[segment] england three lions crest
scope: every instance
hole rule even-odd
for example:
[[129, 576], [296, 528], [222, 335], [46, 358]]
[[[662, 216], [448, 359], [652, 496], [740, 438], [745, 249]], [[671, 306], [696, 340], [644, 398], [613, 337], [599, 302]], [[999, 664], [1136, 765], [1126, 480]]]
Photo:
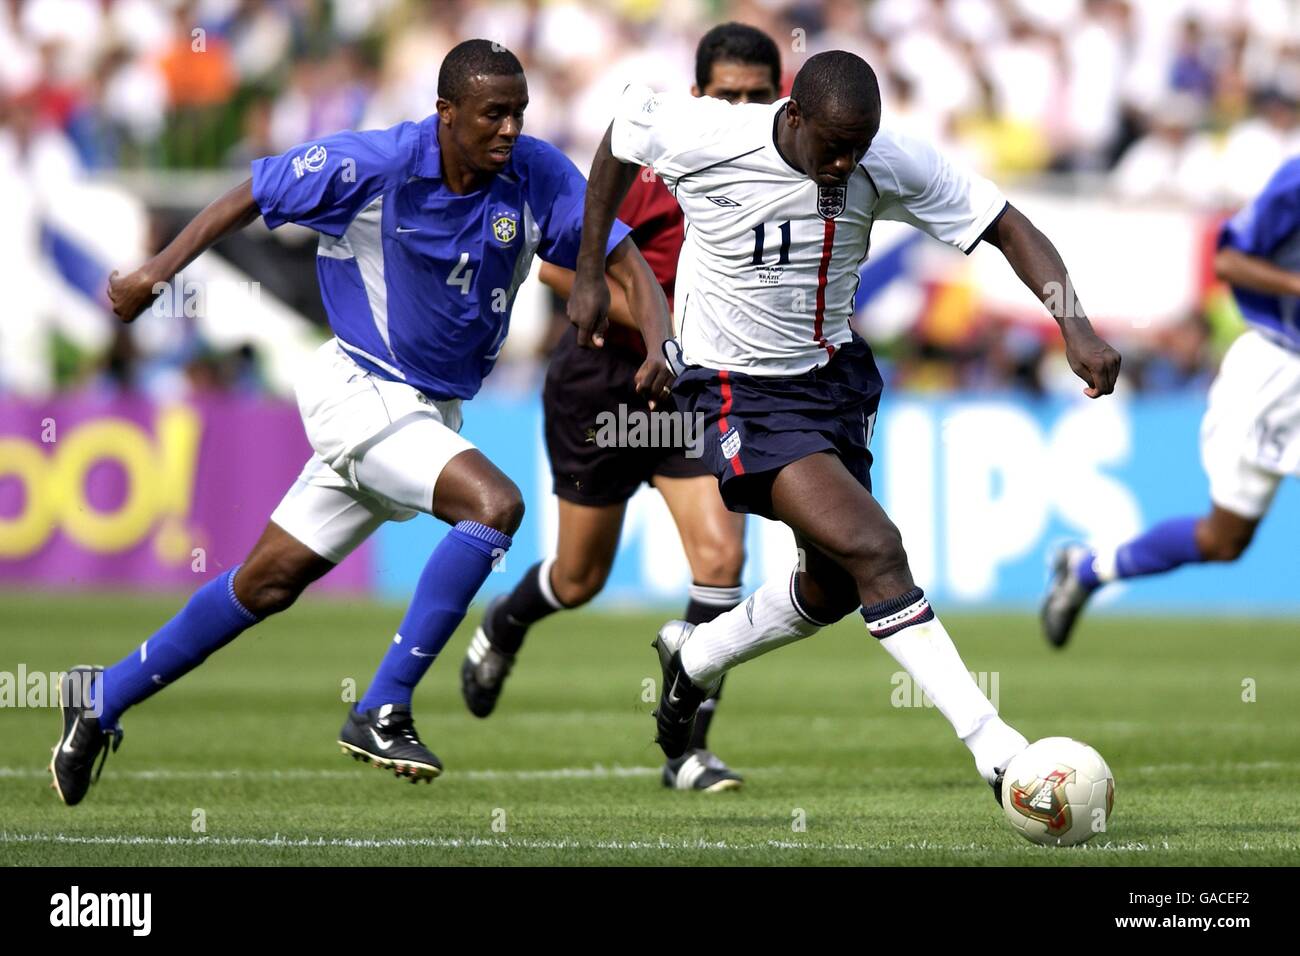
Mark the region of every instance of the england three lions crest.
[[824, 186], [818, 185], [817, 210], [820, 217], [827, 220], [835, 219], [843, 213], [846, 205], [847, 191], [847, 186]]

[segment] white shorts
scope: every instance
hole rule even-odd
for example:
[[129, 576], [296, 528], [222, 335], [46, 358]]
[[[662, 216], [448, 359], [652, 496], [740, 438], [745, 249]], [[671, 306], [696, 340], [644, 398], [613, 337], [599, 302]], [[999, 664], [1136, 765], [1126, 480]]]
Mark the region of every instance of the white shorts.
[[435, 402], [410, 385], [381, 379], [362, 368], [332, 339], [318, 350], [294, 386], [307, 437], [315, 452], [271, 517], [271, 521], [319, 555], [337, 564], [386, 520], [408, 520], [419, 512], [432, 513], [434, 488], [441, 471], [453, 457], [475, 446], [458, 434], [462, 419], [459, 400]]
[[1209, 393], [1209, 403], [1201, 427], [1201, 453], [1214, 504], [1244, 517], [1258, 519], [1265, 514], [1283, 476], [1300, 474], [1300, 355], [1274, 343], [1253, 329], [1241, 335], [1230, 348]]

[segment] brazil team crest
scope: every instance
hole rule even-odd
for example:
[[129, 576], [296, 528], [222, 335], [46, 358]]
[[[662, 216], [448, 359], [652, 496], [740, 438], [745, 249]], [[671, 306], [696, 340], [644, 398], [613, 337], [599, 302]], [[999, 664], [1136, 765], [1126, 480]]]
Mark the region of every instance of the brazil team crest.
[[510, 215], [503, 215], [494, 220], [492, 228], [494, 237], [503, 244], [508, 244], [513, 241], [517, 233], [517, 220]]
[[817, 212], [822, 219], [835, 219], [845, 211], [847, 192], [847, 186], [824, 186], [818, 185]]

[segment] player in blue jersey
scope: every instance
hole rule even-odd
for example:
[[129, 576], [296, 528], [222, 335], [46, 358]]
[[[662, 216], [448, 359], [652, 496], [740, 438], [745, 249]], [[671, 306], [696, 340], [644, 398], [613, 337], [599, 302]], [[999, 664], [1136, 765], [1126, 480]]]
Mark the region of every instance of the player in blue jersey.
[[[384, 522], [430, 513], [453, 527], [429, 558], [402, 623], [363, 698], [350, 710], [338, 740], [345, 752], [415, 781], [437, 777], [442, 763], [417, 737], [410, 708], [414, 688], [453, 632], [493, 565], [508, 550], [525, 508], [517, 486], [459, 434], [462, 401], [472, 398], [491, 369], [507, 334], [512, 302], [534, 255], [569, 269], [576, 267], [585, 192], [585, 179], [558, 149], [520, 133], [528, 95], [523, 69], [514, 55], [483, 39], [454, 47], [441, 66], [436, 114], [383, 131], [343, 132], [253, 163], [251, 178], [206, 208], [160, 253], [130, 276], [112, 276], [109, 292], [116, 314], [126, 322], [140, 314], [183, 267], [218, 240], [261, 217], [272, 228], [291, 221], [319, 231], [318, 280], [334, 337], [319, 350], [295, 388], [313, 454], [245, 561], [200, 588], [181, 611], [128, 656], [108, 669], [74, 668], [61, 685], [63, 728], [51, 765], [55, 788], [66, 805], [78, 804], [90, 786], [93, 762], [121, 741], [120, 716], [267, 616], [283, 610]], [[607, 242], [607, 273], [625, 292], [649, 349], [636, 384], [647, 397], [666, 397], [670, 380], [660, 346], [671, 335], [666, 300], [650, 268], [621, 225]]]
[[1090, 548], [1075, 543], [1060, 549], [1054, 557], [1052, 582], [1042, 608], [1043, 633], [1052, 646], [1063, 646], [1089, 596], [1111, 581], [1163, 573], [1186, 564], [1236, 561], [1248, 547], [1284, 475], [1300, 475], [1300, 158], [1294, 158], [1279, 168], [1261, 194], [1221, 228], [1215, 262], [1216, 275], [1229, 284], [1249, 329], [1233, 343], [1210, 390], [1200, 438], [1203, 466], [1209, 479], [1211, 506], [1208, 513], [1167, 519], [1117, 548]]

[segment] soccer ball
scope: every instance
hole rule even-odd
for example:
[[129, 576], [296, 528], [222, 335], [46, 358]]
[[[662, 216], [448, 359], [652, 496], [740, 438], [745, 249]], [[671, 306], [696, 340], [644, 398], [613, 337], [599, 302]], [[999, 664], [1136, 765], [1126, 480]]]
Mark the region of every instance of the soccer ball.
[[1067, 846], [1081, 844], [1105, 829], [1113, 806], [1114, 780], [1108, 765], [1096, 750], [1081, 742], [1065, 737], [1050, 737], [1036, 741], [1012, 758], [1006, 769], [1002, 793], [1003, 810], [1013, 829], [1033, 843], [1050, 846]]

